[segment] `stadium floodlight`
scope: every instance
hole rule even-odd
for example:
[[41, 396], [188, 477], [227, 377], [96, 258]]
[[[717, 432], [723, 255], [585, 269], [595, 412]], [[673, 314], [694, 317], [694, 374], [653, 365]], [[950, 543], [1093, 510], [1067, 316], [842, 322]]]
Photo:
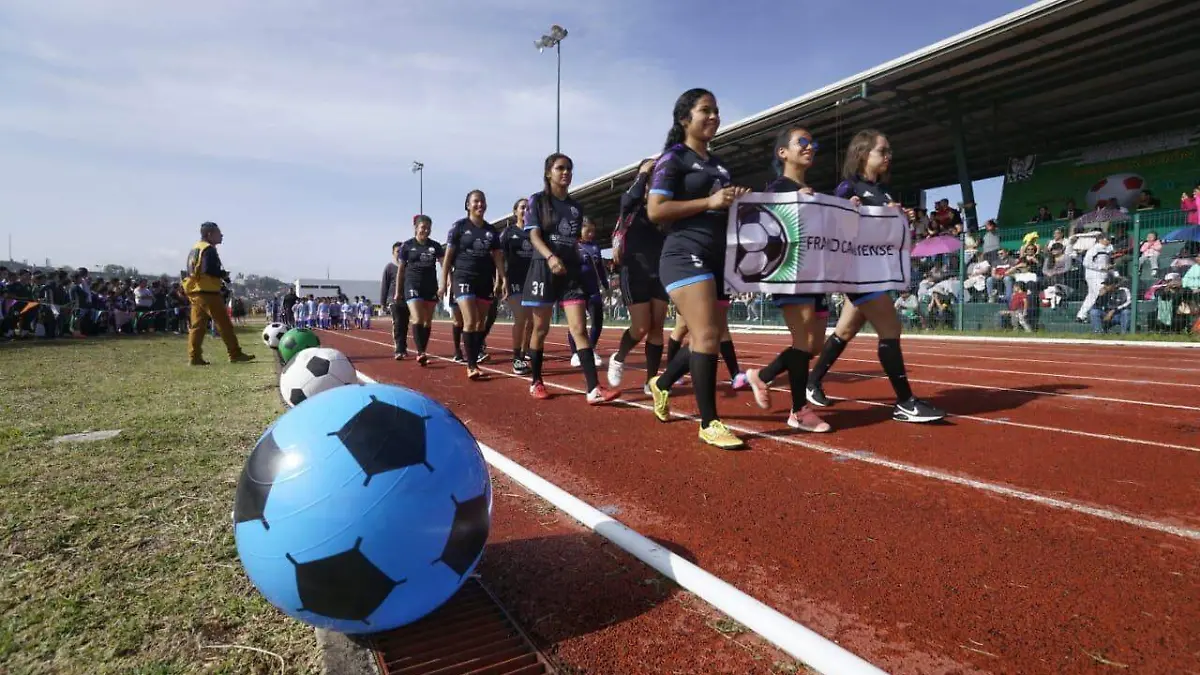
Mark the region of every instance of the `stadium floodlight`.
[[561, 126], [561, 43], [568, 36], [568, 31], [558, 24], [553, 24], [548, 34], [544, 34], [540, 39], [534, 42], [534, 46], [538, 48], [540, 54], [546, 49], [552, 47], [556, 49], [557, 66], [556, 103], [556, 152], [560, 152]]
[[417, 161], [412, 161], [411, 172], [419, 174], [419, 214], [424, 214], [423, 205], [423, 175], [424, 163]]

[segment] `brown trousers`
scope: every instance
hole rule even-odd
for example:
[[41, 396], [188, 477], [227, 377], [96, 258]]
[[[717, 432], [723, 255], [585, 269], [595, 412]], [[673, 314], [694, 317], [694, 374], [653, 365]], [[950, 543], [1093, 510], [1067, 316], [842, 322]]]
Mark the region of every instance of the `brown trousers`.
[[188, 345], [189, 358], [193, 363], [202, 360], [202, 343], [208, 327], [208, 319], [212, 319], [224, 343], [230, 359], [242, 353], [229, 315], [219, 293], [200, 293], [188, 295], [191, 306], [191, 323], [189, 328]]

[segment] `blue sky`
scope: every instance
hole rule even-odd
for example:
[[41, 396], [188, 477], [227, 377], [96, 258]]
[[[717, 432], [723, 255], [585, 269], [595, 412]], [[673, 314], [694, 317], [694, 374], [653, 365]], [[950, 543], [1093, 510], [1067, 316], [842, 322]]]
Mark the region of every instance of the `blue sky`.
[[[563, 47], [563, 149], [575, 159], [577, 184], [659, 150], [677, 94], [700, 85], [717, 92], [725, 124], [1023, 7], [1017, 0], [911, 0], [901, 6], [885, 0], [845, 0], [835, 3], [636, 2], [569, 3], [534, 0], [443, 0], [413, 3], [352, 0], [208, 0], [196, 4], [155, 0], [42, 0], [0, 5], [0, 237], [12, 233], [15, 258], [83, 266], [115, 262], [152, 272], [178, 271], [202, 221], [216, 220], [227, 234], [221, 255], [230, 269], [285, 277], [375, 278], [387, 260], [390, 242], [411, 236], [411, 216], [418, 211], [418, 181], [409, 168], [413, 159], [425, 162], [425, 211], [434, 218], [437, 238], [460, 216], [463, 195], [475, 187], [488, 192], [491, 216], [502, 215], [516, 198], [539, 189], [542, 159], [554, 149], [555, 57], [537, 52], [532, 43], [556, 21], [571, 31]], [[993, 215], [1000, 195], [997, 180], [977, 193], [982, 218]]]

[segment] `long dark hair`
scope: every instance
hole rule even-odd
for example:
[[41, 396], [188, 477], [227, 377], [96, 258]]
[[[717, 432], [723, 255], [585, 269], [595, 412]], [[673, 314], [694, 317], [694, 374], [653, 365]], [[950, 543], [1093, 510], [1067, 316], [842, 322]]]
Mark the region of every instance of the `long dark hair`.
[[511, 208], [511, 213], [513, 217], [512, 224], [516, 226], [516, 214], [517, 208], [522, 202], [526, 202], [528, 205], [528, 198], [522, 197], [516, 200], [513, 204]]
[[784, 165], [778, 156], [779, 150], [785, 148], [789, 145], [793, 133], [801, 131], [811, 134], [807, 128], [799, 125], [791, 125], [781, 130], [776, 136], [772, 154], [772, 165], [777, 176], [783, 176]]
[[715, 95], [703, 88], [694, 88], [686, 91], [678, 97], [674, 105], [672, 116], [672, 126], [667, 135], [664, 147], [664, 151], [684, 141], [686, 137], [685, 124], [691, 119], [691, 111], [698, 100], [707, 95], [715, 99]]
[[[853, 180], [860, 175], [865, 167], [867, 159], [877, 142], [878, 138], [885, 135], [880, 131], [875, 129], [865, 129], [855, 134], [848, 145], [841, 177], [845, 180]], [[877, 177], [877, 182], [887, 183], [890, 176], [890, 171]]]
[[469, 211], [469, 204], [471, 197], [477, 194], [486, 202], [486, 194], [482, 190], [474, 189], [467, 193], [464, 199], [464, 210]]
[[566, 159], [571, 165], [573, 170], [573, 160], [567, 155], [559, 151], [548, 156], [544, 162], [543, 181], [543, 196], [539, 204], [539, 221], [543, 228], [547, 228], [551, 219], [553, 219], [554, 211], [551, 199], [553, 195], [551, 188], [549, 174], [551, 169], [558, 159]]

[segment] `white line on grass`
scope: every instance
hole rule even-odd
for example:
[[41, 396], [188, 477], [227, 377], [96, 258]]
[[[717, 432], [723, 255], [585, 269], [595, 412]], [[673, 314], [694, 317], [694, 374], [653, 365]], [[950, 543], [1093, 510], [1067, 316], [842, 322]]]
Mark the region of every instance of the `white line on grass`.
[[[857, 675], [884, 675], [883, 671], [831, 641], [644, 536], [558, 487], [480, 441], [479, 446], [487, 463], [507, 475], [530, 491], [563, 511], [583, 525], [608, 540], [797, 659], [823, 673]], [[374, 379], [360, 372], [358, 378], [366, 383], [376, 383]]]
[[[1200, 530], [1166, 523], [1057, 498], [1037, 494], [993, 483], [857, 452], [844, 450], [824, 444], [791, 437], [775, 436], [742, 426], [726, 423], [727, 427], [744, 435], [817, 451], [843, 459], [887, 468], [897, 471], [1037, 504], [1046, 507], [1081, 514], [1192, 540], [1200, 541]], [[584, 395], [584, 390], [554, 382], [544, 381], [545, 386]], [[652, 411], [652, 406], [635, 401], [619, 400], [613, 403]], [[485, 366], [478, 366], [483, 370], [510, 378], [527, 381], [526, 378]], [[392, 344], [339, 333], [345, 338], [393, 348]], [[699, 422], [699, 418], [694, 415], [673, 412], [671, 416]], [[453, 359], [429, 354], [433, 358], [453, 363]]]

